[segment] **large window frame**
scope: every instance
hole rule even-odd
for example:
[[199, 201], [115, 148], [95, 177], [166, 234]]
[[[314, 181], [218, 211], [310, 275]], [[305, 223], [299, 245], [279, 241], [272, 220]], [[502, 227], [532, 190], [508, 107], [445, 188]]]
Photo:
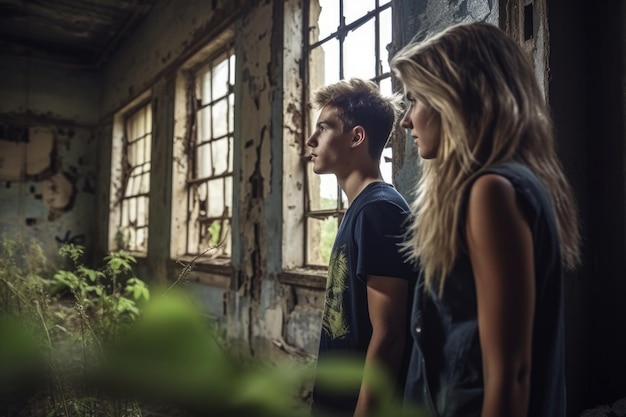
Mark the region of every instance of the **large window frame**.
[[232, 240], [231, 225], [233, 214], [234, 131], [235, 89], [235, 52], [233, 43], [229, 43], [214, 54], [201, 66], [193, 70], [188, 79], [190, 83], [188, 90], [190, 107], [189, 112], [190, 121], [189, 142], [190, 162], [186, 184], [187, 203], [186, 240], [185, 255], [200, 256], [222, 263], [229, 263], [232, 256]]
[[[317, 117], [318, 111], [311, 106], [311, 94], [316, 88], [353, 76], [370, 79], [378, 84], [384, 94], [389, 95], [393, 93], [391, 73], [388, 61], [393, 35], [392, 0], [306, 0], [304, 11], [304, 85], [309, 87], [303, 90], [304, 114], [304, 142], [311, 133]], [[304, 234], [304, 261], [306, 267], [322, 267], [327, 266], [333, 240], [339, 225], [348, 207], [347, 199], [332, 175], [318, 175], [312, 172], [312, 164], [307, 158], [303, 158], [305, 167], [304, 208], [305, 229]], [[381, 158], [381, 171], [386, 181], [392, 182], [392, 148], [389, 140]], [[346, 52], [355, 53], [370, 60], [370, 67], [359, 65], [349, 67], [350, 56], [346, 57]], [[363, 38], [373, 35], [373, 42], [364, 44], [373, 46], [373, 51], [365, 51], [361, 48], [354, 48], [359, 42], [358, 34]], [[336, 57], [337, 62], [334, 71], [328, 62]], [[304, 157], [309, 150], [305, 143], [303, 147]], [[332, 11], [324, 12], [323, 7], [328, 7]], [[319, 24], [321, 16], [326, 25]], [[335, 57], [324, 56], [330, 53], [334, 53]], [[334, 17], [337, 21], [328, 24]]]
[[[172, 175], [172, 190], [170, 259], [174, 262], [194, 262], [194, 269], [210, 275], [202, 276], [217, 286], [228, 285], [224, 279], [232, 273], [233, 257], [232, 223], [236, 215], [235, 203], [237, 151], [235, 140], [238, 129], [236, 102], [239, 91], [235, 86], [237, 51], [233, 29], [226, 29], [187, 59], [178, 69], [174, 86], [174, 115]], [[212, 84], [211, 70], [224, 61], [226, 55], [226, 77], [216, 77], [225, 82], [216, 88]], [[211, 114], [214, 105], [222, 110], [221, 115], [214, 114], [222, 123], [213, 127], [203, 122], [202, 114]], [[225, 150], [220, 158], [216, 158], [216, 151]], [[215, 131], [214, 127], [221, 127], [222, 131]], [[211, 228], [215, 222], [219, 225]], [[206, 232], [214, 233], [211, 237]]]
[[137, 256], [145, 257], [148, 253], [150, 184], [152, 157], [153, 123], [153, 111], [150, 92], [141, 95], [114, 116], [112, 154], [111, 179], [111, 201], [109, 226], [109, 250], [126, 250]]

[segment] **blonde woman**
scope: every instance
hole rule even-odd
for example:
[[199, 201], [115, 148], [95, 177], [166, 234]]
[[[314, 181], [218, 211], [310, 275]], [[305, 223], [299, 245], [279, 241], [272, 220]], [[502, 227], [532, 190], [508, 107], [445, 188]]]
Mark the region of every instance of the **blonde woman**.
[[404, 399], [428, 408], [435, 417], [565, 416], [562, 273], [565, 268], [574, 268], [579, 262], [579, 228], [572, 190], [557, 159], [550, 115], [530, 62], [522, 49], [498, 27], [483, 23], [455, 25], [422, 42], [408, 45], [392, 59], [392, 69], [403, 84], [409, 107], [401, 123], [411, 133], [422, 159], [422, 172], [412, 210], [414, 219], [404, 250], [421, 265], [411, 322], [414, 343]]

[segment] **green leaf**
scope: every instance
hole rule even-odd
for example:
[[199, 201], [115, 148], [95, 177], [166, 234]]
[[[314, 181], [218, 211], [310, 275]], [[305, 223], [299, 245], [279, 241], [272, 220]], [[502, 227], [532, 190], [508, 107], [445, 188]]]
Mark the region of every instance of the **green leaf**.
[[67, 285], [71, 289], [75, 289], [79, 287], [79, 278], [72, 272], [63, 270], [60, 270], [54, 275], [54, 279], [58, 282]]
[[131, 295], [136, 301], [143, 297], [146, 301], [149, 300], [150, 296], [149, 290], [145, 283], [141, 280], [135, 277], [133, 277], [127, 281], [125, 289], [125, 293]]
[[88, 278], [91, 282], [95, 282], [98, 278], [104, 278], [105, 276], [102, 272], [81, 266], [79, 266], [78, 269], [79, 274]]

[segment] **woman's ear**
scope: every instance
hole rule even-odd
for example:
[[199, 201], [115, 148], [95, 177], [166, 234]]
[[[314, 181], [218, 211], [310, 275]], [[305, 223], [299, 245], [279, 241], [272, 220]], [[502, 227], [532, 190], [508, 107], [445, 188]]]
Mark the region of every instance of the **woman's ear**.
[[358, 125], [352, 128], [352, 135], [353, 135], [351, 143], [352, 147], [356, 147], [362, 144], [365, 140], [367, 136], [365, 130], [362, 126]]

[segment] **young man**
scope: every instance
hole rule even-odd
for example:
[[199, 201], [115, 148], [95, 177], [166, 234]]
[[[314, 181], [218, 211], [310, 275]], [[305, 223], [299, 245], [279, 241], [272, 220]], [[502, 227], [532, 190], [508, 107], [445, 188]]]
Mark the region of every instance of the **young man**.
[[[331, 254], [318, 359], [319, 363], [330, 357], [348, 357], [362, 361], [364, 369], [379, 367], [387, 371], [400, 393], [403, 387], [409, 338], [407, 325], [415, 273], [399, 251], [399, 245], [404, 236], [406, 220], [410, 209], [404, 198], [389, 184], [383, 181], [379, 167], [381, 154], [393, 128], [398, 111], [395, 99], [383, 97], [374, 82], [355, 79], [338, 82], [314, 92], [314, 103], [321, 111], [314, 132], [306, 141], [311, 150], [311, 158], [315, 174], [334, 174], [341, 188], [347, 196], [349, 205], [338, 231]], [[378, 397], [364, 384], [352, 393], [338, 393], [326, 386], [318, 379], [314, 385], [312, 410], [314, 415], [363, 416], [369, 413], [384, 400]]]

